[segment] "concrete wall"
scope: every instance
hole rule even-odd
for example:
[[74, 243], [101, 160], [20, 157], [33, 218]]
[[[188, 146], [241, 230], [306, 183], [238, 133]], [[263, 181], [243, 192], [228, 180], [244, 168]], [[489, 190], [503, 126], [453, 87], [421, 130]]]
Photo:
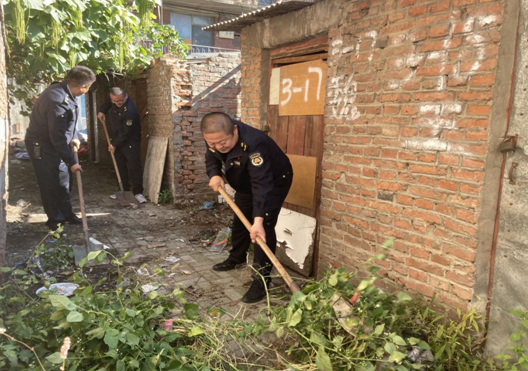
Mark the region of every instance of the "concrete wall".
[[8, 195], [7, 190], [8, 158], [8, 142], [10, 134], [9, 125], [9, 109], [6, 79], [5, 38], [3, 10], [2, 4], [0, 4], [0, 195], [1, 199], [0, 210], [0, 267], [4, 267], [6, 240], [6, 208]]
[[490, 142], [497, 143], [491, 128], [499, 123], [493, 121], [506, 106], [495, 105], [499, 54], [505, 1], [447, 0], [426, 1], [394, 0], [331, 1], [327, 0], [301, 10], [258, 23], [244, 29], [242, 33], [242, 119], [258, 127], [265, 127], [268, 92], [269, 49], [328, 34], [329, 40], [325, 117], [322, 200], [320, 215], [320, 269], [330, 266], [363, 270], [366, 259], [380, 251], [379, 245], [390, 237], [396, 241], [387, 261], [379, 262], [388, 288], [406, 288], [429, 297], [436, 295], [436, 301], [450, 307], [466, 309], [475, 298], [479, 250], [490, 252], [491, 240], [479, 228], [479, 219], [493, 219], [494, 212], [483, 208], [484, 199], [498, 195], [484, 193], [484, 180], [498, 183], [498, 174], [485, 171]]
[[[526, 103], [528, 99], [528, 73], [526, 69], [528, 62], [528, 0], [510, 0], [508, 4], [508, 11], [505, 15], [505, 28], [512, 28], [508, 35], [503, 35], [503, 43], [501, 47], [501, 55], [508, 55], [516, 66], [513, 85], [513, 104], [509, 125], [502, 125], [502, 136], [511, 135], [518, 135], [518, 146], [515, 152], [505, 153], [503, 161], [500, 161], [499, 171], [504, 171], [502, 186], [496, 193], [501, 195], [500, 204], [500, 214], [495, 247], [492, 251], [491, 279], [492, 283], [489, 292], [491, 296], [490, 319], [486, 349], [489, 354], [497, 354], [505, 351], [509, 344], [505, 341], [516, 328], [523, 328], [522, 321], [510, 314], [511, 310], [525, 311], [528, 307], [528, 298], [526, 286], [526, 268], [528, 264], [528, 237], [525, 232], [528, 221], [528, 193], [526, 185], [528, 181], [528, 131]], [[509, 84], [511, 89], [511, 75], [496, 76]], [[509, 99], [511, 94], [505, 94], [505, 99]], [[519, 165], [511, 171], [515, 163]], [[514, 183], [509, 182], [512, 177]]]

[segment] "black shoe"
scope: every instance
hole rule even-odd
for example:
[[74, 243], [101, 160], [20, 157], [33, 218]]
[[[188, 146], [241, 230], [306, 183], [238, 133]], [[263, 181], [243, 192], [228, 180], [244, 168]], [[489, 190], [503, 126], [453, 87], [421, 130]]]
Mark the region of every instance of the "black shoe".
[[48, 227], [50, 231], [56, 231], [58, 229], [59, 225], [60, 224], [64, 225], [64, 222], [47, 221], [46, 224]]
[[244, 265], [244, 263], [236, 263], [232, 261], [228, 260], [225, 261], [220, 263], [219, 263], [213, 266], [212, 269], [215, 271], [227, 271], [235, 269], [240, 267]]
[[[260, 301], [266, 297], [267, 292], [263, 282], [261, 278], [253, 280], [249, 289], [244, 295], [241, 300], [242, 302], [247, 303], [255, 303]], [[269, 285], [269, 282], [266, 283]]]
[[67, 218], [66, 217], [66, 222], [70, 223], [71, 224], [82, 224], [82, 219], [76, 216], [77, 215], [73, 215]]

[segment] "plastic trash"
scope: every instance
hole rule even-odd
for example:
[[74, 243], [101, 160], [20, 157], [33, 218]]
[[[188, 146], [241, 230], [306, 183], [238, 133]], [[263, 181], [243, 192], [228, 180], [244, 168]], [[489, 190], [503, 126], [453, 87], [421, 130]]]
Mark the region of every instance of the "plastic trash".
[[174, 263], [178, 262], [180, 259], [180, 258], [172, 256], [167, 256], [169, 257], [164, 258], [164, 260], [169, 262]]
[[36, 294], [42, 293], [40, 292], [47, 290], [52, 291], [50, 292], [56, 291], [53, 293], [60, 295], [67, 296], [72, 296], [74, 291], [78, 288], [78, 285], [73, 283], [66, 282], [64, 283], [54, 283], [50, 285], [48, 289], [46, 287], [42, 287], [37, 290]]
[[141, 286], [141, 291], [142, 289], [143, 293], [147, 293], [152, 291], [156, 291], [159, 287], [151, 284], [146, 284]]
[[15, 154], [15, 158], [22, 160], [29, 160], [30, 158], [27, 152], [20, 152]]
[[219, 231], [213, 243], [209, 248], [208, 251], [215, 252], [219, 252], [223, 250], [227, 244], [227, 242], [231, 234], [231, 227], [227, 227], [222, 230]]
[[209, 201], [205, 201], [200, 209], [201, 210], [206, 210], [213, 209], [214, 205], [214, 203]]

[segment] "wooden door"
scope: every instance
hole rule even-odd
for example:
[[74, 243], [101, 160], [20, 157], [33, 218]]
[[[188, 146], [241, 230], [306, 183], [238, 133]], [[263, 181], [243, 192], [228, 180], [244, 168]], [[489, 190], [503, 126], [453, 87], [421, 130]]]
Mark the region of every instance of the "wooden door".
[[[322, 181], [322, 166], [324, 127], [324, 116], [327, 44], [327, 39], [323, 38], [271, 51], [270, 80], [270, 98], [268, 106], [268, 116], [269, 134], [289, 157], [294, 168], [294, 182], [283, 208], [314, 218], [316, 226], [319, 209]], [[289, 258], [287, 253], [292, 247], [278, 248], [277, 255], [284, 264], [305, 275], [309, 275], [316, 269], [317, 251], [317, 227], [314, 228], [313, 247], [305, 261], [307, 264], [301, 265]]]

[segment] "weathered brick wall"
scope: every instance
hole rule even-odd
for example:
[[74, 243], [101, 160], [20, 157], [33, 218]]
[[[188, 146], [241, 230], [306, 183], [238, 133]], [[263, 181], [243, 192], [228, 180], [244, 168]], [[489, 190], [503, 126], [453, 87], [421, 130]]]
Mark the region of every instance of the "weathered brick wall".
[[4, 267], [4, 262], [6, 242], [6, 208], [8, 195], [7, 192], [7, 184], [8, 162], [7, 156], [8, 152], [8, 142], [10, 134], [9, 127], [9, 115], [8, 117], [9, 108], [6, 81], [5, 38], [2, 6], [0, 3], [0, 91], [0, 195], [1, 199], [0, 214], [0, 267]]
[[223, 112], [235, 118], [240, 118], [240, 54], [225, 53], [197, 62], [187, 64], [184, 69], [183, 63], [173, 74], [174, 78], [173, 89], [179, 108], [171, 117], [174, 124], [173, 147], [175, 170], [175, 198], [179, 200], [200, 199], [211, 196], [212, 192], [208, 186], [208, 178], [205, 171], [205, 143], [199, 127], [201, 119], [204, 115], [210, 112]]
[[437, 301], [453, 307], [466, 307], [473, 294], [479, 211], [481, 207], [485, 156], [488, 151], [488, 136], [502, 21], [503, 1], [451, 0], [421, 1], [409, 0], [349, 1], [343, 9], [342, 24], [330, 31], [325, 122], [325, 145], [321, 212], [320, 267], [330, 265], [362, 268], [367, 257], [379, 252], [379, 245], [388, 238], [395, 238], [395, 243], [388, 260], [378, 262], [391, 280], [428, 297], [437, 292]]
[[241, 95], [241, 117], [242, 121], [257, 128], [261, 129], [264, 125], [261, 119], [260, 108], [264, 105], [260, 94], [258, 88], [268, 76], [263, 76], [262, 71], [266, 62], [262, 57], [262, 49], [250, 46], [248, 43], [245, 43], [246, 36], [241, 34], [242, 48], [241, 52], [243, 56], [241, 63], [241, 76], [242, 80]]

